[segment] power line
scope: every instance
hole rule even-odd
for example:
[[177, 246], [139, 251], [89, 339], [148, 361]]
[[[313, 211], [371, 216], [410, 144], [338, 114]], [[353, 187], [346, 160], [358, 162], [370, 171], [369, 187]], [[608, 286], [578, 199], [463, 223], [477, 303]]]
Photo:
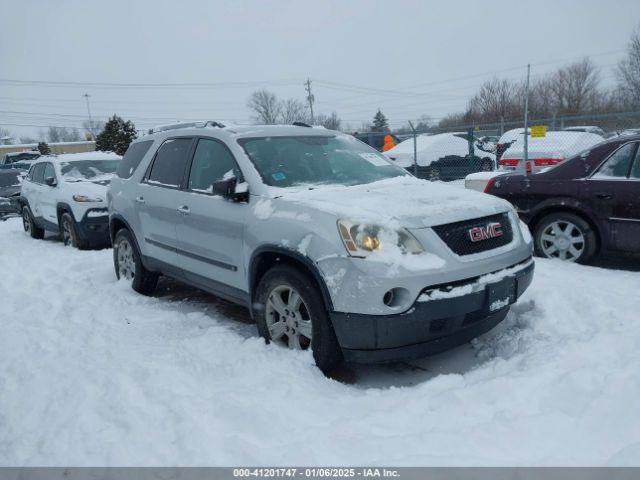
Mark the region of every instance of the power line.
[[266, 81], [214, 82], [188, 82], [166, 83], [120, 83], [98, 82], [61, 81], [43, 80], [34, 80], [12, 79], [0, 78], [0, 83], [15, 86], [32, 86], [55, 87], [80, 87], [103, 88], [209, 88], [244, 88], [253, 86], [286, 85], [294, 85], [301, 81], [301, 79], [286, 79]]

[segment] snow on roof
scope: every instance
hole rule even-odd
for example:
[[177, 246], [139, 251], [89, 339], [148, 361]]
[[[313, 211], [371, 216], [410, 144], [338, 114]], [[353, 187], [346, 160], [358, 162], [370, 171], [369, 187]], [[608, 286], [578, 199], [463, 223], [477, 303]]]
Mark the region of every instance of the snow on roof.
[[[441, 133], [443, 134], [429, 135], [420, 135], [416, 137], [416, 147], [418, 152], [423, 150], [432, 149], [444, 146], [449, 146], [453, 145], [460, 146], [464, 148], [468, 148], [468, 142], [465, 140], [451, 133]], [[413, 138], [405, 140], [386, 152], [384, 153], [391, 155], [397, 153], [409, 153], [413, 154], [414, 148]]]
[[55, 155], [45, 156], [40, 157], [40, 159], [49, 159], [54, 161], [63, 162], [67, 162], [87, 160], [118, 160], [122, 158], [122, 157], [113, 152], [92, 151], [90, 152], [75, 153]]
[[[593, 133], [568, 131], [548, 132], [545, 137], [529, 137], [528, 142], [529, 157], [533, 155], [540, 154], [554, 156], [559, 156], [564, 158], [574, 155], [603, 141], [601, 136]], [[522, 156], [524, 152], [524, 142], [519, 141], [511, 145], [504, 153], [502, 158], [509, 158]]]

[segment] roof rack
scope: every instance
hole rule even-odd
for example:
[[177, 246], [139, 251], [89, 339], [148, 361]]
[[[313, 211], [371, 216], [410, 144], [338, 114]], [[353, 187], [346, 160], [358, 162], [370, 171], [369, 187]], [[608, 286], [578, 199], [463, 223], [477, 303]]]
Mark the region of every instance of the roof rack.
[[295, 126], [303, 127], [312, 128], [312, 126], [304, 122], [296, 121], [297, 122], [293, 122], [292, 125]]
[[174, 124], [162, 125], [157, 126], [152, 128], [148, 130], [148, 134], [158, 133], [159, 132], [178, 129], [187, 128], [204, 128], [208, 126], [219, 128], [225, 128], [225, 125], [219, 122], [213, 121], [199, 121], [197, 122], [183, 122]]

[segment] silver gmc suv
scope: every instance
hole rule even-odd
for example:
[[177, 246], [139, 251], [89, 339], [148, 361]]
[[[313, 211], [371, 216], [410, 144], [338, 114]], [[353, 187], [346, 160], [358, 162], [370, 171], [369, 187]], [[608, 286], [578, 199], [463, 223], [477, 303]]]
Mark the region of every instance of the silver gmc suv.
[[161, 273], [247, 307], [264, 339], [296, 349], [311, 349], [318, 368], [327, 373], [341, 362], [389, 362], [434, 354], [467, 342], [498, 324], [533, 279], [532, 239], [510, 204], [492, 196], [414, 178], [377, 151], [349, 135], [301, 124], [294, 126], [226, 126], [214, 121], [161, 127], [131, 144], [110, 186], [107, 197], [116, 276], [129, 280], [136, 291], [151, 295]]

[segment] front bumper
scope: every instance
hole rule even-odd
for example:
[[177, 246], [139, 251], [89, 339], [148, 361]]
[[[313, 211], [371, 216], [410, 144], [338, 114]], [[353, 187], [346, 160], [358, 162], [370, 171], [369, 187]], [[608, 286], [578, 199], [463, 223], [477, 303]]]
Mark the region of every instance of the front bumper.
[[109, 218], [107, 208], [95, 208], [87, 210], [81, 220], [76, 223], [76, 229], [79, 236], [87, 243], [92, 246], [107, 246], [111, 244], [109, 232]]
[[[354, 314], [339, 312], [331, 312], [331, 320], [346, 361], [358, 363], [381, 363], [412, 359], [436, 354], [463, 344], [493, 328], [505, 318], [511, 304], [515, 303], [532, 282], [534, 267], [533, 259], [529, 258], [524, 262], [488, 275], [485, 282], [481, 278], [429, 288], [427, 295], [422, 295], [409, 310], [401, 314], [381, 315]], [[431, 299], [423, 300], [434, 292], [438, 292]]]

